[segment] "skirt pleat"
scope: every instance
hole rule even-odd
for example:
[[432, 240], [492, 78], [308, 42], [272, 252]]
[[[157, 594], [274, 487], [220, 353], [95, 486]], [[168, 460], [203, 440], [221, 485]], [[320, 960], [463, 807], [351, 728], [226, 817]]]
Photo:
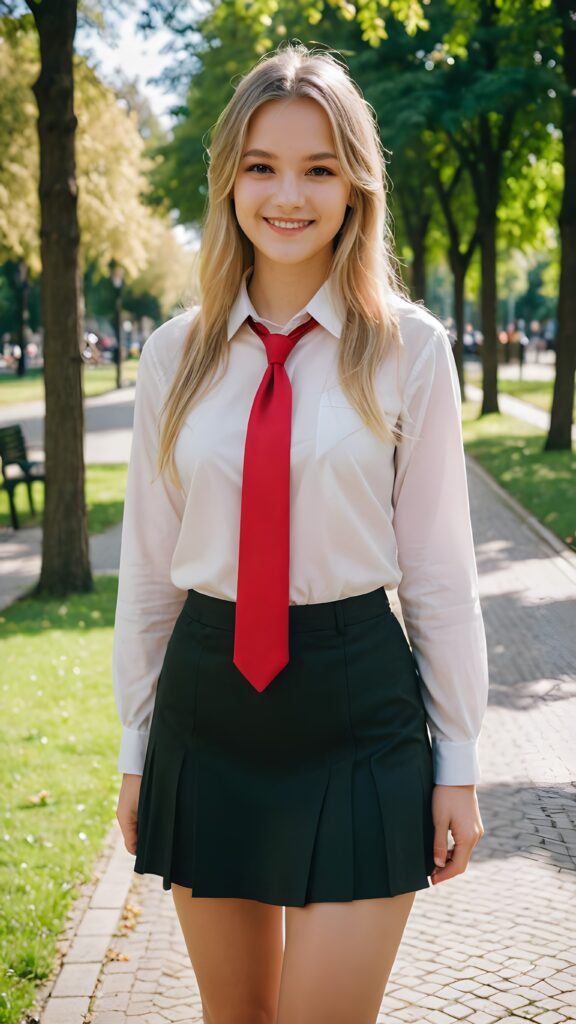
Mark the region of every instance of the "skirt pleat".
[[135, 872], [161, 875], [166, 890], [174, 883], [188, 887], [196, 897], [240, 897], [283, 906], [383, 897], [428, 887], [433, 864], [432, 757], [418, 669], [403, 630], [390, 608], [384, 589], [333, 603], [334, 619], [316, 629], [312, 612], [290, 620], [290, 662], [263, 692], [257, 692], [233, 664], [232, 604], [192, 591], [173, 629], [159, 678], [139, 798]]

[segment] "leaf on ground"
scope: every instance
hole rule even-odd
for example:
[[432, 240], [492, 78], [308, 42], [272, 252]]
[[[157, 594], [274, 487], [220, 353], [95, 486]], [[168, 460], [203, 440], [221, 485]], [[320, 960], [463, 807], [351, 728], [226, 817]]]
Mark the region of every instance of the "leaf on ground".
[[48, 803], [50, 796], [50, 792], [47, 790], [40, 790], [38, 793], [30, 795], [28, 798], [28, 802], [37, 805], [45, 805]]
[[112, 961], [130, 961], [130, 955], [119, 951], [112, 948], [108, 948], [105, 955], [107, 960]]

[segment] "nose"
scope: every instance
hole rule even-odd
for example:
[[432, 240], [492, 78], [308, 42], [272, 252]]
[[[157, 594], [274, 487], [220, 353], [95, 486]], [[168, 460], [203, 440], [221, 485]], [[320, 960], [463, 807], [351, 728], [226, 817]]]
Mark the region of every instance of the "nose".
[[288, 207], [302, 206], [304, 199], [304, 188], [297, 174], [289, 173], [278, 175], [277, 184], [277, 202]]

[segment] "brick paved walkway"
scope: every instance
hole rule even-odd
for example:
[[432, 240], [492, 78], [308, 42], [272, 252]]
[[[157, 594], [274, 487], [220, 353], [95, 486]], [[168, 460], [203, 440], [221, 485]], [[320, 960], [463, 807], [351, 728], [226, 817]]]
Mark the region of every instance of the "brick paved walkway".
[[[469, 461], [469, 479], [482, 599], [490, 654], [491, 696], [479, 747], [484, 778], [477, 791], [486, 833], [464, 875], [417, 894], [378, 1018], [380, 1024], [411, 1022], [418, 1024], [489, 1024], [493, 1022], [553, 1024], [576, 1020], [576, 719], [575, 636], [576, 560], [555, 550]], [[85, 1020], [95, 1024], [155, 1024], [202, 1021], [200, 998], [169, 893], [162, 890], [160, 878], [134, 876], [125, 912], [95, 986], [88, 1018], [47, 1010], [46, 1024]]]

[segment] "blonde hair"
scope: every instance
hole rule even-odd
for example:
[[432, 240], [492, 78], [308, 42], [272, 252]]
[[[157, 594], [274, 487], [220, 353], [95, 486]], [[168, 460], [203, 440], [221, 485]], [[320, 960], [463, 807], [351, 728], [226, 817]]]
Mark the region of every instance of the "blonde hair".
[[298, 97], [314, 98], [323, 108], [330, 119], [336, 151], [344, 176], [352, 186], [352, 203], [333, 242], [334, 250], [330, 273], [347, 311], [339, 344], [338, 371], [342, 388], [368, 427], [385, 440], [398, 441], [396, 428], [389, 425], [380, 408], [374, 384], [375, 371], [390, 345], [402, 345], [397, 316], [389, 303], [391, 293], [408, 298], [393, 251], [386, 198], [387, 171], [376, 116], [344, 64], [328, 52], [309, 48], [297, 41], [281, 43], [276, 50], [264, 55], [240, 80], [230, 101], [218, 117], [209, 149], [208, 196], [199, 256], [200, 311], [192, 320], [185, 339], [180, 363], [162, 409], [158, 464], [180, 486], [174, 455], [176, 441], [192, 402], [206, 392], [220, 363], [228, 367], [227, 321], [245, 271], [254, 263], [253, 246], [238, 224], [233, 203], [233, 190], [251, 115], [268, 100]]

